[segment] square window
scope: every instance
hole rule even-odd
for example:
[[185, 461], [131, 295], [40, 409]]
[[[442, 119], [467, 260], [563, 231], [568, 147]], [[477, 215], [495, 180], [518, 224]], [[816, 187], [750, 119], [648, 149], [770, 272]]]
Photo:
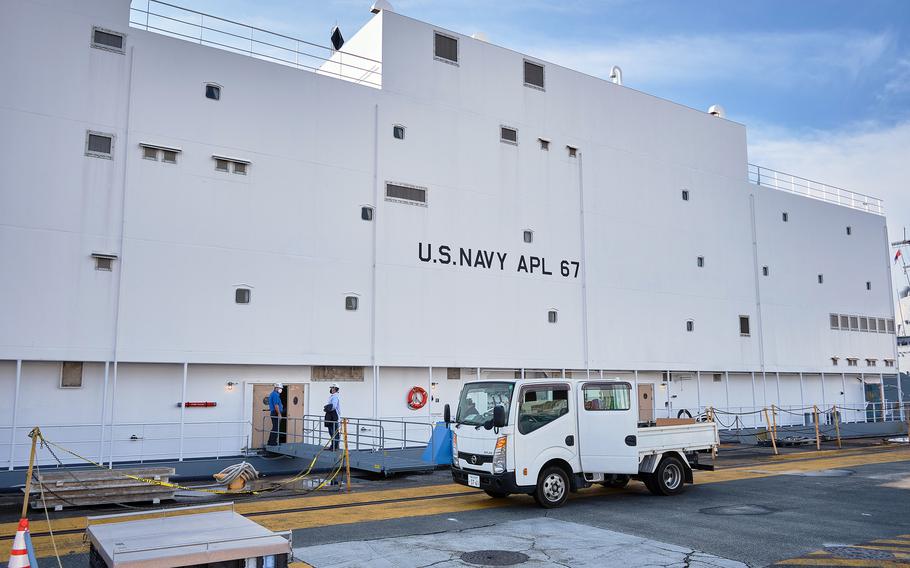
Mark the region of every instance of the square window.
[[501, 126], [501, 142], [509, 143], [513, 144], [517, 144], [517, 131], [516, 129], [504, 126]]
[[770, 272], [769, 267], [767, 266], [763, 266], [762, 269], [763, 276], [769, 276]]
[[523, 230], [523, 242], [528, 243], [532, 243], [533, 239], [533, 231], [529, 230], [525, 230], [524, 232]]
[[887, 327], [886, 326], [886, 320], [882, 318], [878, 318], [878, 331], [882, 333], [887, 333], [888, 331]]
[[693, 332], [694, 330], [694, 320], [687, 320], [686, 323], [686, 331], [689, 332]]
[[740, 336], [750, 336], [750, 327], [749, 316], [745, 315], [741, 315], [739, 318]]
[[436, 32], [434, 34], [434, 54], [436, 58], [449, 63], [457, 64], [458, 60], [458, 39]]
[[831, 329], [839, 329], [839, 316], [836, 314], [830, 314], [829, 317], [830, 325]]
[[872, 332], [876, 332], [878, 331], [877, 327], [877, 321], [879, 321], [875, 318], [868, 318], [869, 331]]
[[543, 138], [539, 138], [540, 148], [542, 150], [547, 151], [549, 150], [550, 142], [549, 140]]
[[568, 154], [569, 158], [573, 158], [577, 157], [577, 148], [572, 146], [567, 146]]
[[177, 152], [169, 150], [162, 150], [162, 162], [167, 163], [176, 164], [177, 160]]
[[544, 89], [544, 66], [525, 60], [524, 63], [524, 85], [538, 88], [542, 90]]
[[697, 266], [700, 267], [704, 267], [704, 257], [702, 256], [698, 256], [697, 259]]
[[91, 46], [97, 48], [124, 54], [124, 35], [116, 32], [96, 27], [93, 27]]
[[586, 384], [583, 388], [583, 405], [585, 410], [594, 411], [627, 410], [631, 409], [631, 386], [627, 383], [608, 383], [604, 384]]
[[782, 212], [782, 221], [784, 222], [788, 222], [789, 218], [789, 216], [787, 212]]
[[887, 321], [886, 319], [887, 327], [887, 332], [893, 334], [895, 333], [895, 327], [894, 320], [892, 319], [888, 319]]
[[83, 385], [83, 362], [63, 362], [62, 365], [61, 371], [60, 388], [81, 388]]
[[858, 331], [859, 327], [859, 320], [858, 316], [849, 316], [849, 323], [850, 321], [849, 329], [852, 331]]
[[859, 327], [860, 331], [868, 331], [869, 328], [868, 323], [868, 318], [866, 317], [860, 317], [859, 320]]
[[851, 226], [847, 226], [846, 229], [846, 233], [848, 236], [852, 234], [852, 228]]
[[112, 159], [113, 139], [113, 134], [108, 134], [88, 131], [86, 135], [86, 147], [85, 154], [86, 156]]
[[155, 148], [145, 146], [143, 149], [143, 158], [145, 159], [157, 161], [158, 157], [158, 150]]
[[847, 358], [848, 366], [854, 367], [858, 366], [858, 359], [852, 358]]
[[206, 84], [205, 91], [205, 97], [208, 99], [217, 101], [220, 100], [221, 91], [221, 87], [217, 85], [213, 84]]
[[217, 171], [228, 172], [229, 170], [229, 161], [222, 159], [215, 159], [215, 168]]
[[456, 368], [448, 367], [447, 370], [447, 380], [461, 380], [461, 368]]
[[251, 290], [248, 288], [237, 288], [235, 291], [235, 303], [240, 304], [249, 304], [251, 300]]
[[233, 165], [233, 170], [232, 170], [234, 174], [245, 175], [247, 174], [247, 164], [242, 162], [234, 162]]
[[393, 137], [396, 139], [403, 140], [405, 137], [405, 127], [401, 125], [393, 125]]
[[824, 278], [823, 274], [818, 274], [817, 277], [818, 284], [823, 284], [824, 282]]
[[837, 366], [838, 364], [839, 358], [837, 357], [832, 357], [831, 360], [832, 366]]
[[849, 330], [850, 326], [849, 325], [849, 317], [846, 315], [840, 315], [840, 329], [845, 330]]
[[361, 219], [365, 221], [371, 221], [373, 218], [373, 208], [369, 206], [363, 206], [361, 209]]
[[551, 323], [557, 323], [558, 313], [556, 310], [551, 310], [549, 311], [548, 312], [548, 322]]
[[689, 191], [684, 189], [681, 193], [682, 200], [687, 201], [689, 200]]
[[713, 376], [713, 382], [719, 383], [722, 382], [722, 374], [720, 373], [714, 373]]
[[345, 309], [349, 311], [354, 311], [358, 309], [359, 299], [357, 296], [345, 296]]

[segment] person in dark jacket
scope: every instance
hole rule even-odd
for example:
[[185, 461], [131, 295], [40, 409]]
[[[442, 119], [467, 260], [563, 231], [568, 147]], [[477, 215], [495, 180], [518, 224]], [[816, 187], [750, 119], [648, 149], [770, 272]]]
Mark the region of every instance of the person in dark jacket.
[[324, 408], [325, 414], [325, 424], [328, 430], [330, 440], [329, 445], [333, 451], [339, 450], [339, 439], [338, 432], [340, 416], [340, 405], [339, 388], [337, 384], [333, 382], [329, 389], [330, 396]]
[[280, 422], [284, 409], [282, 404], [280, 395], [283, 389], [282, 384], [276, 383], [273, 390], [268, 397], [268, 405], [270, 413], [271, 423], [271, 429], [267, 444], [269, 446], [274, 446], [278, 445]]

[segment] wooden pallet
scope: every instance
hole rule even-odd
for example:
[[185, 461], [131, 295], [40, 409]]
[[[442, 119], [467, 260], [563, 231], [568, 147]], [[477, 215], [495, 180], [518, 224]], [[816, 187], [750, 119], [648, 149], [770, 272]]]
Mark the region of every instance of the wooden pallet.
[[175, 469], [166, 467], [150, 467], [108, 470], [91, 470], [87, 471], [71, 470], [43, 471], [37, 478], [37, 482], [30, 490], [31, 508], [43, 508], [39, 484], [43, 487], [46, 506], [58, 511], [65, 507], [137, 502], [151, 502], [157, 505], [163, 499], [173, 499], [176, 489], [169, 487], [143, 482], [123, 476], [125, 474], [165, 482], [175, 474]]

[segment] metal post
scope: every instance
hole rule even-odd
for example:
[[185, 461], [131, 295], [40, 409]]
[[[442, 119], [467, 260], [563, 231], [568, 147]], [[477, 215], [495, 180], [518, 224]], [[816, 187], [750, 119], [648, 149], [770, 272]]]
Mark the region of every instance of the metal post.
[[118, 372], [119, 362], [115, 360], [113, 367], [113, 378], [111, 400], [111, 436], [109, 450], [109, 460], [108, 465], [111, 470], [114, 450], [115, 428], [115, 416], [116, 396], [116, 392], [118, 380]]
[[666, 391], [667, 395], [666, 406], [666, 413], [667, 419], [671, 417], [671, 381], [672, 376], [670, 370], [667, 370], [666, 383]]
[[183, 363], [182, 388], [180, 411], [180, 429], [179, 452], [178, 461], [183, 461], [184, 447], [185, 410], [188, 372], [188, 362]]
[[800, 391], [800, 401], [801, 413], [804, 413], [805, 406], [804, 391], [804, 386], [803, 373], [799, 371]]
[[902, 422], [904, 419], [904, 408], [902, 388], [901, 381], [901, 375], [899, 369], [896, 376], [897, 381], [898, 399], [898, 406], [899, 418]]
[[428, 396], [427, 406], [428, 418], [428, 422], [431, 422], [432, 413], [431, 409], [433, 401], [433, 392], [432, 388], [433, 378], [433, 367], [429, 365], [428, 370], [428, 390], [427, 388]]
[[476, 379], [479, 380], [480, 380], [481, 376], [481, 371], [480, 367], [477, 367], [476, 370]]
[[767, 387], [766, 371], [762, 370], [761, 374], [762, 374], [763, 401], [763, 406], [767, 406], [768, 402]]
[[821, 377], [822, 397], [822, 406], [826, 408], [826, 398], [825, 379], [825, 375], [823, 371], [822, 373], [820, 373]]
[[21, 380], [22, 360], [16, 360], [16, 377], [13, 403], [12, 424], [10, 436], [10, 442], [9, 463], [8, 468], [11, 472], [14, 468], [14, 462], [15, 436], [19, 398]]
[[521, 379], [525, 379], [525, 370], [526, 369], [522, 368], [520, 370], [520, 377]]
[[697, 398], [697, 413], [700, 413], [701, 403], [702, 402], [701, 398], [700, 375], [700, 371], [696, 371], [696, 376]]
[[841, 373], [842, 380], [843, 402], [843, 408], [847, 408], [847, 390], [846, 386], [845, 373]]
[[[863, 422], [868, 422], [868, 414], [866, 410], [866, 386], [865, 382], [864, 373], [860, 373], [860, 378], [862, 386], [862, 402]], [[874, 409], [873, 411], [873, 422], [874, 420]]]
[[884, 422], [886, 418], [885, 415], [886, 402], [884, 388], [884, 381], [883, 374], [879, 373], [880, 381], [881, 403], [882, 414], [881, 415], [881, 420]]
[[103, 455], [104, 439], [106, 407], [107, 403], [107, 395], [109, 376], [109, 362], [105, 360], [104, 373], [104, 380], [102, 400], [101, 408], [100, 429], [99, 452], [98, 462], [103, 463], [104, 459]]
[[751, 378], [752, 393], [753, 411], [757, 408], [757, 404], [755, 390], [755, 373], [756, 372], [752, 371], [750, 372]]
[[780, 373], [776, 371], [775, 373], [776, 377], [777, 400], [777, 406], [780, 407], [781, 405], [780, 381]]

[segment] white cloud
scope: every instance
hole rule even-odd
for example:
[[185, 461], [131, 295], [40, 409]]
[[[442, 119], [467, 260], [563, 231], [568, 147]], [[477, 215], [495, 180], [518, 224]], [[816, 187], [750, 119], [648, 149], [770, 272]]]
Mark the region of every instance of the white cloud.
[[[797, 134], [773, 127], [757, 127], [749, 129], [749, 160], [755, 164], [883, 199], [891, 242], [902, 239], [904, 227], [910, 232], [910, 120], [891, 126], [878, 126], [868, 123], [855, 125], [836, 131], [819, 131], [806, 134]], [[906, 282], [902, 273], [893, 270], [895, 286], [905, 287]]]
[[743, 32], [734, 34], [710, 35], [681, 35], [654, 37], [625, 37], [613, 35], [615, 39], [601, 43], [539, 43], [517, 47], [522, 51], [565, 66], [599, 76], [605, 76], [613, 64], [622, 66], [632, 81], [639, 83], [662, 84], [721, 78], [749, 84], [757, 83], [769, 88], [809, 85], [856, 78], [863, 70], [881, 59], [896, 41], [891, 33], [842, 32], [805, 32], [793, 33]]

